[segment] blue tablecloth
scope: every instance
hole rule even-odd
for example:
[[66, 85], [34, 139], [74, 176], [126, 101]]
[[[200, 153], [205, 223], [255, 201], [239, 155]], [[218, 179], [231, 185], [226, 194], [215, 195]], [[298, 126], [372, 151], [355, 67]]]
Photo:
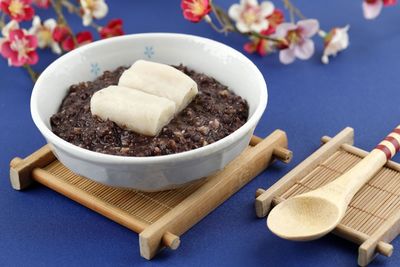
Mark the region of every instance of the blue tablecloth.
[[[7, 67], [6, 60], [0, 60], [0, 121], [2, 126], [0, 132], [0, 266], [135, 266], [148, 264], [156, 266], [355, 266], [357, 257], [357, 246], [332, 235], [313, 242], [298, 243], [281, 240], [267, 231], [264, 219], [256, 219], [253, 207], [255, 190], [259, 187], [267, 188], [319, 147], [321, 135], [334, 135], [346, 126], [353, 126], [356, 131], [356, 145], [368, 151], [396, 125], [400, 123], [400, 50], [400, 26], [399, 6], [385, 9], [382, 15], [375, 21], [367, 21], [362, 17], [361, 0], [351, 1], [337, 0], [333, 1], [295, 1], [307, 16], [319, 18], [323, 29], [350, 24], [351, 46], [326, 66], [320, 64], [321, 42], [316, 45], [317, 54], [310, 60], [286, 66], [279, 63], [277, 54], [262, 59], [254, 54], [249, 56], [264, 74], [269, 89], [269, 105], [255, 133], [263, 137], [279, 127], [288, 133], [290, 147], [294, 152], [294, 161], [287, 166], [278, 163], [255, 179], [180, 238], [183, 242], [177, 251], [164, 251], [152, 261], [148, 262], [139, 256], [138, 236], [133, 232], [42, 186], [35, 186], [19, 193], [11, 189], [8, 176], [9, 160], [15, 156], [26, 156], [46, 143], [30, 119], [29, 105], [32, 83], [23, 70]], [[108, 1], [110, 6], [110, 17], [122, 17], [125, 21], [126, 33], [155, 32], [171, 32], [190, 33], [218, 40], [240, 50], [245, 40], [240, 36], [233, 34], [227, 37], [214, 32], [205, 23], [191, 24], [182, 18], [179, 1]], [[400, 238], [392, 242], [396, 250], [391, 258], [378, 257], [371, 266], [400, 266]], [[55, 58], [49, 52], [44, 54], [38, 68], [43, 68]], [[215, 0], [226, 8], [235, 1]], [[73, 24], [79, 27], [81, 22], [75, 19]]]

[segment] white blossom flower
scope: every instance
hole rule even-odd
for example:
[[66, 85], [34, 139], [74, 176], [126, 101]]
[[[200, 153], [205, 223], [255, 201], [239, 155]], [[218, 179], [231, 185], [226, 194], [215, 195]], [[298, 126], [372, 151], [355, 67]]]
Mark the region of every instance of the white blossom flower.
[[35, 35], [37, 37], [38, 41], [38, 46], [39, 48], [43, 48], [50, 47], [54, 53], [59, 54], [61, 54], [62, 51], [58, 43], [54, 40], [53, 36], [53, 32], [57, 25], [57, 23], [55, 19], [50, 19], [44, 20], [43, 25], [39, 16], [35, 16], [32, 22], [32, 26], [29, 30], [29, 34]]
[[80, 0], [80, 2], [82, 9], [83, 13], [82, 17], [84, 26], [89, 26], [92, 21], [93, 18], [100, 19], [106, 16], [108, 12], [108, 7], [104, 0]]
[[273, 3], [269, 1], [265, 1], [260, 4], [259, 5], [257, 0], [241, 0], [239, 4], [234, 4], [229, 8], [228, 13], [231, 19], [236, 20], [236, 26], [239, 31], [243, 33], [254, 31], [259, 33], [269, 27], [269, 23], [266, 17], [271, 15], [274, 11], [274, 7]]
[[276, 29], [275, 38], [284, 40], [286, 43], [286, 47], [280, 51], [279, 57], [280, 61], [284, 64], [289, 64], [293, 62], [296, 57], [300, 59], [305, 60], [309, 59], [314, 53], [314, 42], [310, 39], [319, 31], [319, 22], [314, 19], [298, 20], [297, 24], [289, 23], [283, 23], [278, 25]]
[[4, 26], [1, 32], [3, 37], [0, 38], [0, 46], [3, 41], [8, 39], [9, 37], [9, 32], [16, 29], [20, 29], [19, 24], [16, 20], [11, 20]]
[[324, 36], [324, 50], [323, 55], [321, 59], [324, 64], [328, 64], [329, 62], [329, 56], [336, 56], [337, 53], [345, 49], [349, 46], [349, 40], [348, 31], [350, 27], [348, 24], [347, 26], [346, 26], [342, 28], [333, 28], [329, 33]]
[[4, 26], [1, 32], [2, 36], [0, 36], [0, 48], [4, 42], [9, 41], [9, 35], [10, 31], [21, 28], [20, 27], [19, 24], [16, 20], [11, 20]]

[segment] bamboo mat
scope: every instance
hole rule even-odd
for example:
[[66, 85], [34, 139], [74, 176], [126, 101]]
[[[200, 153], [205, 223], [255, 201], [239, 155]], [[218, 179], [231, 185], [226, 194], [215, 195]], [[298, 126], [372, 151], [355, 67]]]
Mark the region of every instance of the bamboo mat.
[[58, 179], [62, 180], [86, 192], [100, 200], [105, 202], [112, 206], [129, 213], [136, 218], [147, 224], [151, 224], [155, 222], [160, 218], [171, 210], [199, 188], [206, 180], [202, 180], [180, 188], [172, 190], [157, 192], [145, 192], [129, 189], [124, 189], [107, 186], [82, 177], [75, 174], [63, 165], [57, 160], [45, 167], [43, 169], [54, 175]]
[[[344, 218], [340, 223], [344, 225], [371, 236], [379, 227], [385, 221], [400, 207], [400, 173], [384, 166], [355, 196], [350, 204]], [[332, 181], [358, 163], [362, 158], [358, 156], [341, 149], [335, 153], [324, 162], [316, 167], [313, 171], [297, 182], [287, 191], [280, 196], [286, 199], [318, 188]]]

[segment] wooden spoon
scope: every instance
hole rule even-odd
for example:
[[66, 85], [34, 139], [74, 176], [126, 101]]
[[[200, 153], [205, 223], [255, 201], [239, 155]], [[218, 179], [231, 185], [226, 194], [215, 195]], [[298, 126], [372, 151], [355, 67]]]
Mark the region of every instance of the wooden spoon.
[[282, 238], [292, 240], [302, 241], [313, 240], [323, 236], [331, 231], [337, 226], [344, 216], [348, 205], [353, 197], [360, 188], [384, 166], [386, 162], [392, 158], [400, 150], [400, 125], [391, 133], [367, 156], [351, 169], [330, 183], [318, 189], [287, 199], [276, 206], [270, 213], [267, 220], [267, 226], [273, 233]]

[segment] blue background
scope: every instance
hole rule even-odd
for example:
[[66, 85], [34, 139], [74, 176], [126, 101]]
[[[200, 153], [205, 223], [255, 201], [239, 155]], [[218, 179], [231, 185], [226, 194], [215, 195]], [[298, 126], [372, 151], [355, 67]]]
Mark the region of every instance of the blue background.
[[[262, 137], [279, 128], [285, 130], [289, 137], [290, 147], [294, 152], [293, 162], [287, 166], [279, 162], [262, 174], [181, 237], [181, 247], [175, 252], [165, 250], [149, 263], [139, 256], [138, 238], [135, 233], [42, 186], [35, 186], [22, 192], [12, 191], [8, 178], [9, 160], [15, 156], [26, 156], [46, 143], [30, 119], [29, 105], [32, 83], [23, 70], [7, 67], [6, 60], [0, 60], [0, 120], [2, 127], [0, 131], [0, 266], [7, 266], [61, 266], [94, 265], [133, 266], [144, 265], [157, 266], [355, 266], [358, 246], [331, 235], [314, 242], [298, 243], [282, 240], [272, 235], [266, 228], [264, 219], [256, 219], [253, 207], [255, 189], [259, 187], [268, 187], [317, 149], [320, 143], [320, 137], [327, 134], [332, 136], [348, 125], [356, 129], [356, 145], [368, 151], [394, 127], [400, 123], [400, 72], [400, 26], [399, 6], [384, 9], [383, 13], [375, 22], [362, 19], [361, 0], [314, 1], [294, 1], [308, 17], [318, 17], [323, 29], [350, 24], [351, 46], [325, 66], [320, 63], [322, 44], [317, 38], [316, 53], [309, 61], [297, 61], [288, 67], [279, 63], [277, 54], [264, 58], [254, 55], [249, 56], [264, 74], [269, 90], [269, 105], [255, 133]], [[126, 33], [155, 32], [175, 32], [196, 34], [217, 40], [240, 50], [246, 39], [233, 33], [226, 37], [216, 33], [204, 23], [192, 24], [182, 18], [179, 1], [153, 1], [108, 1], [111, 10], [107, 18], [120, 17], [124, 19]], [[378, 257], [371, 266], [400, 266], [400, 238], [393, 242], [395, 250], [391, 258]], [[36, 67], [41, 70], [55, 58], [50, 52], [41, 53], [41, 61]], [[215, 0], [227, 9], [234, 1]], [[81, 27], [79, 19], [73, 19], [74, 28]]]

